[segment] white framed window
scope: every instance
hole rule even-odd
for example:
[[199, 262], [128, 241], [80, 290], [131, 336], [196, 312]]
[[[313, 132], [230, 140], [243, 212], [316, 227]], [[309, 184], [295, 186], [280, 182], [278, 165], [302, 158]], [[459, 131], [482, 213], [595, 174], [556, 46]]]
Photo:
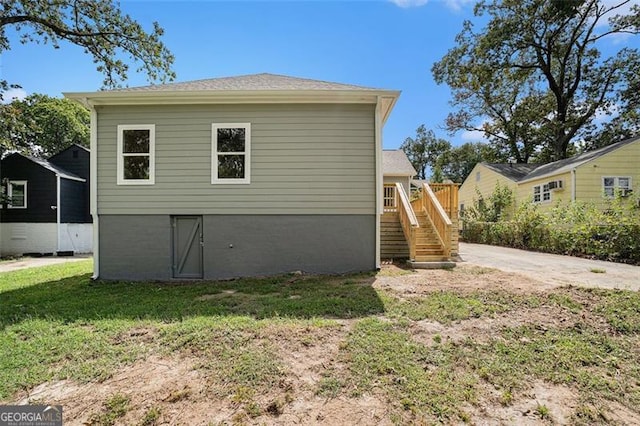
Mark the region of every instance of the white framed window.
[[27, 209], [27, 181], [19, 181], [9, 181], [8, 186], [8, 190], [7, 195], [9, 199], [8, 208], [15, 209]]
[[118, 125], [117, 146], [117, 185], [153, 185], [155, 182], [155, 124], [145, 124], [143, 125]]
[[632, 187], [631, 177], [626, 177], [611, 176], [602, 178], [604, 195], [607, 197], [613, 197], [618, 189], [622, 195], [627, 195], [631, 191]]
[[211, 184], [250, 184], [250, 176], [251, 128], [250, 123], [212, 123], [212, 171]]
[[549, 184], [545, 184], [543, 185], [538, 185], [533, 187], [533, 199], [534, 203], [547, 202], [551, 201], [551, 192]]

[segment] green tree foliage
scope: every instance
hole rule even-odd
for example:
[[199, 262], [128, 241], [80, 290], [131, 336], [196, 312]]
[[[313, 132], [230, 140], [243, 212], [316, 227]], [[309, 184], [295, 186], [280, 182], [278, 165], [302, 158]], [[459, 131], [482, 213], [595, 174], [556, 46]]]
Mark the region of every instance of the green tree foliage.
[[[51, 43], [56, 49], [64, 41], [80, 46], [92, 57], [98, 71], [104, 74], [104, 87], [117, 87], [126, 80], [129, 69], [128, 61], [140, 64], [135, 72], [145, 72], [150, 82], [173, 80], [175, 75], [171, 68], [174, 60], [173, 56], [160, 40], [164, 30], [154, 21], [152, 31], [148, 32], [128, 15], [122, 13], [117, 3], [110, 0], [3, 0], [0, 15], [0, 54], [11, 47], [8, 30], [11, 27], [21, 43]], [[9, 82], [0, 79], [0, 93], [9, 87]]]
[[8, 104], [0, 105], [0, 146], [5, 149], [16, 150], [29, 155], [40, 157], [47, 157], [56, 153], [74, 143], [89, 146], [89, 134], [90, 114], [86, 109], [77, 103], [67, 99], [53, 98], [45, 95], [35, 94], [29, 96], [23, 100], [15, 100]]
[[[448, 130], [481, 130], [494, 145], [518, 162], [558, 160], [570, 156], [572, 143], [579, 138], [585, 138], [601, 131], [594, 121], [595, 117], [619, 117], [619, 123], [612, 128], [625, 128], [632, 118], [626, 113], [636, 106], [640, 55], [637, 49], [624, 47], [610, 57], [603, 57], [598, 47], [602, 40], [614, 35], [639, 33], [640, 7], [627, 0], [613, 2], [600, 0], [482, 0], [476, 6], [474, 12], [480, 19], [487, 17], [486, 24], [480, 31], [476, 31], [472, 22], [466, 21], [456, 40], [457, 45], [433, 66], [432, 72], [437, 82], [449, 84], [453, 93], [452, 104], [458, 109], [447, 118]], [[482, 126], [474, 125], [484, 119]], [[619, 13], [626, 8], [628, 13]]]
[[513, 208], [515, 204], [515, 198], [512, 190], [505, 185], [501, 185], [498, 181], [493, 191], [488, 197], [484, 197], [480, 192], [476, 193], [478, 198], [473, 199], [473, 205], [464, 211], [464, 220], [468, 221], [491, 222], [496, 222], [511, 216], [513, 212]]
[[405, 153], [412, 164], [418, 173], [418, 179], [426, 179], [427, 175], [427, 168], [435, 168], [440, 157], [450, 150], [451, 146], [449, 142], [443, 139], [437, 138], [432, 130], [427, 130], [424, 125], [420, 125], [416, 131], [416, 138], [408, 137], [400, 147]]
[[456, 147], [453, 147], [442, 155], [438, 160], [438, 166], [441, 170], [444, 177], [456, 183], [462, 183], [471, 172], [477, 163], [484, 162], [497, 162], [505, 160], [498, 155], [492, 147], [484, 143], [478, 143], [468, 142]]

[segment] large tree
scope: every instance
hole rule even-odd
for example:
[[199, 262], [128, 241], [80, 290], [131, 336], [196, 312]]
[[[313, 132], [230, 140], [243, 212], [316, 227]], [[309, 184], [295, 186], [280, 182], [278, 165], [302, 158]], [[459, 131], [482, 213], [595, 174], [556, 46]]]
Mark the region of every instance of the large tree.
[[443, 139], [437, 138], [432, 130], [427, 130], [424, 125], [420, 125], [416, 131], [416, 138], [408, 137], [400, 147], [405, 153], [412, 164], [418, 173], [417, 177], [420, 179], [426, 179], [427, 168], [434, 169], [437, 165], [438, 158], [450, 149], [450, 143]]
[[[173, 79], [175, 75], [171, 68], [174, 57], [160, 40], [164, 32], [157, 22], [153, 22], [153, 29], [149, 32], [145, 31], [142, 26], [120, 10], [118, 3], [108, 0], [2, 0], [0, 7], [0, 54], [12, 46], [6, 29], [13, 28], [17, 39], [22, 43], [51, 43], [56, 49], [64, 41], [80, 46], [92, 57], [98, 71], [104, 74], [104, 87], [117, 87], [128, 78], [129, 62], [138, 63], [136, 71], [146, 73], [150, 82], [162, 82]], [[0, 93], [8, 88], [10, 84], [20, 83], [0, 80]]]
[[504, 158], [499, 156], [492, 147], [484, 143], [478, 143], [468, 142], [459, 146], [453, 147], [442, 155], [438, 160], [437, 165], [442, 172], [444, 178], [452, 181], [456, 183], [462, 183], [471, 172], [477, 163], [482, 162], [495, 162], [500, 161]]
[[67, 99], [54, 98], [34, 93], [23, 100], [15, 100], [8, 104], [0, 105], [0, 145], [6, 149], [15, 150], [33, 156], [47, 158], [74, 143], [86, 146], [89, 144], [89, 130], [90, 116], [88, 111], [82, 106], [77, 103]]
[[[433, 66], [432, 72], [438, 83], [447, 83], [453, 91], [453, 104], [459, 110], [449, 116], [447, 123], [449, 130], [471, 129], [483, 131], [488, 139], [509, 152], [512, 159], [521, 162], [563, 159], [571, 153], [571, 144], [578, 139], [587, 138], [607, 126], [608, 117], [618, 117], [628, 123], [627, 112], [619, 109], [626, 107], [625, 93], [637, 92], [637, 71], [640, 67], [640, 56], [637, 49], [623, 48], [612, 56], [603, 57], [600, 50], [601, 41], [615, 35], [639, 34], [640, 8], [627, 0], [619, 0], [615, 3], [596, 0], [483, 0], [476, 5], [474, 12], [477, 17], [488, 16], [487, 24], [478, 32], [470, 21], [466, 21], [456, 40], [457, 45]], [[593, 120], [599, 118], [599, 127]]]

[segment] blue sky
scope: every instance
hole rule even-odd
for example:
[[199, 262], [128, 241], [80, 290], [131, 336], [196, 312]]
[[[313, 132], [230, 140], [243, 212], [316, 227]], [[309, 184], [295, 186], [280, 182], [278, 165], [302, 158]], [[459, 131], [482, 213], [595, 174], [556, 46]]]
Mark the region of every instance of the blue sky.
[[[477, 135], [465, 131], [449, 137], [442, 128], [443, 122], [450, 109], [448, 104], [450, 93], [447, 87], [434, 84], [430, 69], [454, 44], [455, 35], [460, 31], [463, 20], [472, 18], [473, 1], [467, 0], [321, 1], [254, 2], [182, 1], [124, 1], [120, 2], [122, 9], [149, 29], [153, 20], [158, 21], [165, 30], [164, 42], [176, 57], [174, 67], [179, 81], [266, 72], [375, 87], [401, 90], [402, 94], [385, 128], [384, 148], [397, 148], [422, 123], [455, 144], [478, 139]], [[0, 77], [12, 83], [19, 83], [26, 93], [43, 93], [60, 97], [62, 92], [98, 90], [104, 77], [96, 71], [92, 59], [76, 46], [64, 44], [57, 50], [49, 45], [20, 44], [12, 37], [12, 49], [0, 54]], [[134, 86], [147, 84], [145, 76], [131, 71], [127, 85]]]

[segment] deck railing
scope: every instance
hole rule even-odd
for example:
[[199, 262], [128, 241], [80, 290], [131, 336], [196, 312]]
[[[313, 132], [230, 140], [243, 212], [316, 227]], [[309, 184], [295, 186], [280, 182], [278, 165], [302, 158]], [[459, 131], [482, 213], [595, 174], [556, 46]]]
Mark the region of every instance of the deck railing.
[[415, 259], [416, 251], [416, 228], [420, 227], [409, 200], [405, 192], [400, 183], [396, 183], [395, 188], [399, 218], [404, 234], [409, 246], [410, 254], [410, 259]]
[[385, 213], [390, 212], [396, 212], [398, 203], [397, 194], [397, 190], [396, 185], [385, 184], [383, 188], [383, 210]]
[[433, 191], [437, 199], [449, 217], [449, 218], [453, 218], [457, 212], [458, 200], [458, 184], [430, 183], [429, 186]]
[[414, 201], [414, 205], [419, 205], [421, 210], [425, 212], [427, 216], [431, 221], [439, 238], [441, 244], [444, 249], [444, 253], [447, 258], [451, 255], [451, 242], [452, 222], [442, 205], [440, 201], [436, 196], [434, 192], [428, 184], [424, 183], [422, 185], [421, 196], [419, 200]]

